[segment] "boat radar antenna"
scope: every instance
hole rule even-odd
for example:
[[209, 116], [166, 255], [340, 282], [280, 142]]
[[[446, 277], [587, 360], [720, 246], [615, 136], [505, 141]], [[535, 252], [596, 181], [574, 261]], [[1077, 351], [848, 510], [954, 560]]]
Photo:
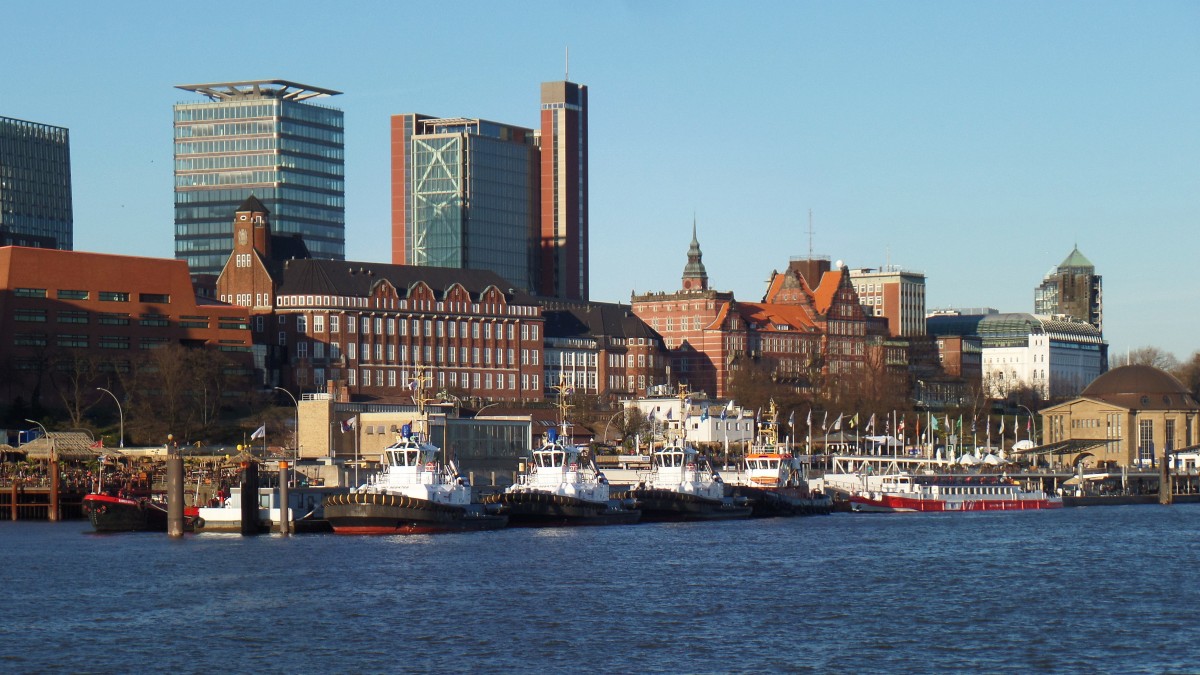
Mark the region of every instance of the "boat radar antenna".
[[426, 404], [436, 399], [426, 396], [427, 386], [432, 380], [424, 366], [417, 364], [415, 374], [409, 385], [414, 403], [417, 408], [417, 416], [415, 421], [423, 428], [416, 431], [424, 434], [425, 441], [428, 442], [430, 437], [427, 416], [425, 410]]
[[681, 382], [678, 388], [678, 394], [681, 405], [680, 416], [680, 441], [686, 443], [687, 426], [685, 420], [689, 417], [692, 392], [689, 391], [686, 384]]
[[776, 404], [773, 398], [770, 398], [768, 406], [767, 415], [761, 425], [759, 434], [765, 447], [770, 448], [774, 448], [778, 442], [778, 435], [777, 420], [778, 412]]
[[559, 424], [560, 432], [565, 442], [567, 437], [570, 425], [568, 418], [570, 412], [573, 406], [570, 404], [569, 397], [574, 394], [574, 389], [572, 385], [568, 384], [565, 377], [560, 378], [559, 384], [551, 388], [556, 393], [557, 401], [557, 406], [559, 414]]

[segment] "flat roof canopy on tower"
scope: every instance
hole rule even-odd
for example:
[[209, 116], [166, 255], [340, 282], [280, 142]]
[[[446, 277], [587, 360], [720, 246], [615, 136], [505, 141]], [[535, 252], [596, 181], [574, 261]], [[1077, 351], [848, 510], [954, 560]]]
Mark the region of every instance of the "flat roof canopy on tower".
[[288, 100], [301, 101], [311, 98], [339, 95], [340, 91], [316, 87], [283, 80], [256, 80], [252, 81], [222, 82], [201, 84], [177, 85], [179, 89], [199, 93], [215, 101], [242, 98], [278, 98]]

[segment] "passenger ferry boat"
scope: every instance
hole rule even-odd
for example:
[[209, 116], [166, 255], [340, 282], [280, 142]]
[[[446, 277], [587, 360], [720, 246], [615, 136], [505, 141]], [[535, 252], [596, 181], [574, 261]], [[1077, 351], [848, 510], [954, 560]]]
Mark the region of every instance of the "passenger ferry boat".
[[[851, 510], [858, 512], [945, 512], [1054, 509], [1063, 507], [1062, 498], [1037, 489], [1027, 489], [1005, 475], [953, 473], [929, 469], [919, 472], [896, 470], [901, 458], [863, 457], [858, 472], [826, 474], [824, 484], [828, 489], [841, 492], [846, 496]], [[891, 463], [890, 469], [875, 473], [876, 466], [881, 468], [887, 463]], [[926, 464], [937, 464], [937, 460], [919, 460]]]
[[606, 478], [591, 459], [587, 468], [581, 464], [581, 448], [568, 443], [553, 428], [548, 430], [545, 444], [533, 452], [529, 471], [519, 476], [518, 481], [502, 492], [486, 496], [484, 502], [493, 512], [508, 516], [510, 526], [604, 525], [636, 523], [642, 513], [610, 497], [610, 487]]
[[773, 400], [769, 403], [767, 419], [761, 425], [757, 442], [745, 457], [745, 470], [727, 490], [731, 496], [748, 500], [753, 509], [752, 517], [766, 517], [820, 514], [830, 514], [833, 504], [829, 496], [820, 491], [811, 489], [805, 475], [806, 463], [778, 440], [777, 411]]
[[[642, 511], [642, 521], [681, 521], [749, 518], [753, 511], [745, 498], [735, 498], [726, 494], [726, 484], [707, 457], [700, 456], [697, 450], [687, 444], [685, 437], [679, 437], [651, 452], [651, 470], [639, 476], [643, 479], [631, 489], [615, 495], [620, 500], [632, 500], [633, 505]], [[681, 390], [679, 395], [685, 411], [691, 405], [686, 391]]]
[[[382, 451], [382, 470], [371, 477], [368, 483], [346, 494], [327, 497], [324, 501], [324, 515], [336, 534], [419, 534], [496, 529], [505, 527], [507, 516], [486, 513], [482, 504], [472, 502], [472, 488], [452, 463], [442, 464], [437, 459], [439, 448], [428, 442], [428, 431], [414, 431], [409, 424], [404, 424], [398, 441]], [[418, 376], [415, 397], [418, 407], [417, 423], [427, 426], [428, 421], [424, 413], [423, 377]]]

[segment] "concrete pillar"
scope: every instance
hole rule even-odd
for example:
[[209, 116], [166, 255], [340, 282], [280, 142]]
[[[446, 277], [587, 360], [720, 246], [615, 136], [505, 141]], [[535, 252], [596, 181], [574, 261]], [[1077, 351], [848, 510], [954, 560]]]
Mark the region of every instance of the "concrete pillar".
[[290, 533], [289, 500], [288, 482], [289, 484], [289, 466], [287, 461], [279, 461], [279, 485], [278, 489], [279, 495], [279, 531], [282, 536], [288, 536]]

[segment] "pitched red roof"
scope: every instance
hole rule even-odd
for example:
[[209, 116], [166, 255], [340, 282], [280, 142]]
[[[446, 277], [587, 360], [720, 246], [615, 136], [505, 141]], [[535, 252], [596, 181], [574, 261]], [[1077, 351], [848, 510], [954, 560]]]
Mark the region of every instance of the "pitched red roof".
[[843, 275], [846, 274], [842, 269], [828, 271], [823, 274], [819, 286], [814, 292], [814, 299], [816, 308], [819, 313], [823, 315], [827, 314], [832, 304], [834, 298], [841, 284]]

